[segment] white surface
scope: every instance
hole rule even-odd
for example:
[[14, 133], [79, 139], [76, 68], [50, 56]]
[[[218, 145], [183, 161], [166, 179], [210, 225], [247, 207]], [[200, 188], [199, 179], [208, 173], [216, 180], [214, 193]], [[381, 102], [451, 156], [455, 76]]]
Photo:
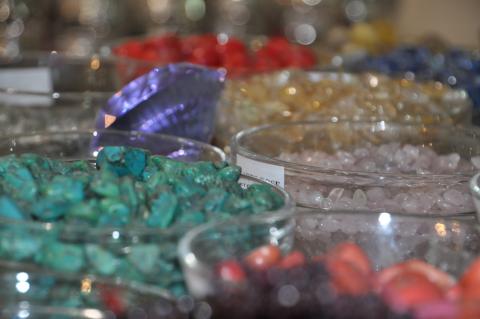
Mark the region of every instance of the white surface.
[[236, 157], [236, 164], [242, 168], [242, 174], [253, 177], [257, 178], [271, 184], [284, 188], [284, 167], [260, 162], [245, 157], [237, 154]]

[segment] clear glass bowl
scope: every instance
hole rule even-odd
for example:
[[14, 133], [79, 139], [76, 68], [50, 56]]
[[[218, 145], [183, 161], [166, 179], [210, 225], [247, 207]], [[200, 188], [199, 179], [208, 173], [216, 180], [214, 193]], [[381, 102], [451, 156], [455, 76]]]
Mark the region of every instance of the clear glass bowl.
[[348, 212], [342, 211], [328, 212], [311, 210], [299, 212], [295, 215], [283, 214], [263, 215], [245, 219], [238, 219], [228, 222], [218, 222], [199, 226], [188, 232], [179, 244], [179, 253], [190, 293], [199, 298], [204, 298], [214, 294], [219, 280], [215, 272], [219, 263], [226, 260], [239, 260], [257, 247], [269, 244], [277, 245], [285, 253], [294, 250], [299, 250], [305, 254], [307, 258], [321, 255], [342, 242], [349, 241], [357, 244], [368, 254], [374, 270], [379, 270], [405, 260], [415, 258], [426, 261], [456, 277], [460, 276], [466, 268], [480, 253], [480, 231], [473, 216], [465, 216], [461, 218], [441, 217], [425, 217], [420, 215], [362, 212]]
[[166, 296], [131, 285], [123, 285], [103, 280], [90, 276], [77, 276], [37, 270], [22, 265], [0, 262], [0, 283], [2, 287], [0, 294], [0, 318], [31, 318], [36, 319], [45, 318], [83, 318], [88, 319], [119, 318], [136, 313], [142, 315], [144, 305], [153, 304], [157, 305], [155, 313], [149, 314], [158, 318], [187, 318], [176, 307], [175, 302]]
[[433, 82], [419, 83], [404, 79], [392, 79], [387, 76], [367, 73], [357, 74], [338, 72], [284, 70], [282, 71], [228, 80], [220, 101], [217, 121], [216, 144], [222, 147], [226, 146], [233, 135], [242, 130], [262, 125], [303, 121], [320, 121], [334, 117], [340, 120], [361, 121], [387, 121], [405, 123], [434, 124], [472, 124], [472, 104], [464, 90], [454, 90]]
[[[473, 127], [458, 127], [412, 124], [403, 124], [384, 122], [360, 122], [340, 121], [335, 118], [329, 121], [313, 122], [302, 122], [263, 126], [242, 131], [231, 140], [232, 161], [242, 167], [244, 174], [258, 177], [284, 187], [301, 206], [326, 209], [366, 209], [378, 211], [404, 212], [446, 215], [450, 214], [473, 213], [474, 207], [468, 188], [468, 181], [475, 172], [474, 166], [460, 169], [465, 162], [458, 162], [459, 171], [455, 170], [438, 174], [434, 174], [427, 171], [395, 172], [361, 169], [358, 164], [355, 169], [336, 169], [331, 166], [322, 166], [297, 159], [290, 161], [278, 159], [280, 155], [302, 152], [312, 152], [312, 158], [316, 156], [313, 152], [322, 151], [331, 154], [341, 151], [352, 152], [356, 149], [398, 142], [402, 146], [408, 144], [430, 148], [440, 155], [455, 153], [463, 160], [469, 161], [474, 157], [480, 155], [480, 129]], [[379, 197], [374, 197], [377, 192], [384, 194]], [[452, 203], [451, 194], [455, 195]]]
[[[27, 222], [18, 222], [2, 219], [0, 223], [0, 260], [13, 261], [66, 273], [89, 274], [107, 278], [113, 278], [119, 282], [133, 282], [165, 294], [181, 295], [184, 291], [183, 277], [178, 264], [176, 248], [178, 240], [191, 227], [186, 224], [178, 225], [162, 230], [143, 227], [108, 228], [91, 228], [51, 223]], [[72, 160], [85, 159], [93, 161], [99, 149], [104, 146], [111, 145], [133, 146], [148, 149], [154, 154], [164, 155], [184, 162], [201, 161], [225, 161], [225, 155], [218, 148], [199, 142], [171, 136], [119, 131], [93, 131], [73, 132], [69, 131], [37, 134], [27, 134], [0, 138], [0, 155], [31, 153], [36, 153], [58, 159]], [[285, 204], [283, 210], [292, 211], [295, 203], [284, 190], [274, 188], [284, 198]], [[258, 181], [247, 177], [240, 182], [247, 184]]]
[[153, 66], [145, 62], [137, 61], [121, 58], [107, 58], [96, 55], [81, 57], [60, 54], [54, 52], [39, 52], [25, 53], [15, 57], [0, 57], [0, 133], [14, 134], [34, 131], [84, 129], [94, 128], [95, 117], [97, 112], [117, 90], [134, 78], [138, 69], [150, 70]]

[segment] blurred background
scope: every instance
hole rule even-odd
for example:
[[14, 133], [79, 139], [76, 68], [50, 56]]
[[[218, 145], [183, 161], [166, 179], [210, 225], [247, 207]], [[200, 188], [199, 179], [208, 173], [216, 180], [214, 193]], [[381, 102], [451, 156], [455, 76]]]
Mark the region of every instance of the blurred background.
[[292, 41], [307, 45], [315, 42], [342, 51], [355, 50], [359, 47], [372, 51], [385, 49], [397, 41], [408, 42], [429, 41], [434, 43], [478, 48], [480, 40], [480, 1], [476, 0], [304, 0], [0, 0], [0, 50], [2, 54], [14, 55], [23, 50], [56, 50], [82, 55], [87, 55], [120, 38], [174, 31], [187, 34], [209, 32], [222, 33], [244, 37], [259, 35], [285, 35]]

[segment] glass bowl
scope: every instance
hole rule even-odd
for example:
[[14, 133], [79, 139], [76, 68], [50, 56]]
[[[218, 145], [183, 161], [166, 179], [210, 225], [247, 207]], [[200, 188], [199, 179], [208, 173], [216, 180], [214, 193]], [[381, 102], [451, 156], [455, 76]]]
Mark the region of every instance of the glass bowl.
[[[330, 212], [312, 210], [300, 212], [294, 215], [284, 214], [263, 215], [245, 219], [239, 218], [229, 222], [217, 222], [197, 227], [186, 234], [179, 244], [179, 253], [189, 289], [193, 296], [209, 299], [217, 293], [219, 280], [217, 272], [219, 264], [224, 261], [241, 260], [255, 248], [269, 244], [278, 246], [284, 254], [294, 251], [300, 251], [309, 259], [324, 255], [328, 251], [341, 243], [352, 242], [360, 246], [368, 256], [374, 272], [412, 258], [425, 261], [457, 278], [461, 275], [466, 268], [480, 253], [480, 232], [473, 216], [465, 216], [461, 218], [441, 217], [426, 217], [418, 215], [375, 213], [363, 211], [351, 212], [340, 211]], [[278, 278], [272, 271], [270, 278]], [[315, 285], [316, 281], [308, 284]], [[295, 278], [302, 278], [300, 274]]]
[[99, 279], [92, 276], [77, 276], [37, 270], [17, 264], [0, 262], [0, 281], [2, 288], [0, 295], [0, 317], [5, 318], [83, 318], [87, 319], [120, 318], [136, 318], [133, 313], [142, 314], [144, 305], [153, 304], [157, 305], [155, 313], [148, 313], [154, 318], [187, 318], [176, 307], [175, 301], [163, 295], [131, 285], [123, 285]]
[[[365, 209], [378, 211], [403, 212], [447, 215], [454, 214], [473, 213], [474, 207], [468, 188], [468, 180], [474, 175], [480, 149], [480, 129], [473, 127], [457, 127], [451, 126], [389, 123], [384, 121], [374, 122], [341, 121], [335, 118], [329, 121], [309, 122], [301, 122], [263, 126], [242, 131], [232, 139], [232, 161], [242, 167], [244, 174], [258, 177], [285, 188], [300, 206], [327, 209]], [[405, 145], [413, 145], [417, 150], [416, 157], [406, 157]], [[379, 164], [380, 155], [391, 162]], [[324, 152], [332, 156], [328, 158], [315, 152]], [[355, 161], [354, 165], [344, 165], [344, 161]], [[368, 155], [367, 149], [376, 149], [375, 153]], [[431, 150], [442, 156], [434, 158]], [[401, 165], [405, 165], [410, 170], [400, 170]], [[430, 157], [423, 163], [423, 155]], [[402, 147], [402, 151], [397, 154], [398, 147]], [[400, 163], [397, 168], [391, 163]], [[412, 147], [408, 146], [406, 150], [411, 151]], [[366, 156], [364, 162], [361, 156]]]
[[[187, 224], [178, 224], [166, 229], [157, 229], [144, 227], [98, 228], [50, 223], [30, 222], [21, 222], [2, 219], [0, 223], [0, 260], [18, 262], [67, 273], [95, 275], [106, 278], [112, 278], [119, 282], [133, 282], [166, 294], [181, 295], [184, 291], [183, 276], [178, 265], [176, 249], [178, 240], [191, 226]], [[38, 134], [27, 134], [0, 138], [0, 155], [34, 153], [58, 159], [72, 160], [85, 159], [93, 161], [101, 147], [111, 145], [133, 146], [150, 150], [154, 154], [162, 155], [178, 160], [187, 162], [202, 161], [225, 161], [225, 155], [218, 148], [199, 142], [171, 136], [119, 131], [92, 131], [70, 132], [53, 132]], [[292, 211], [295, 203], [283, 189], [274, 189], [284, 200], [284, 210]], [[247, 177], [239, 181], [247, 185], [259, 181]]]
[[371, 121], [388, 121], [406, 123], [433, 124], [472, 124], [472, 105], [465, 91], [457, 90], [431, 82], [421, 84], [405, 79], [392, 79], [387, 76], [367, 73], [355, 74], [338, 72], [285, 70], [278, 72], [256, 75], [239, 79], [231, 79], [227, 81], [219, 106], [217, 124], [216, 143], [222, 147], [226, 146], [233, 135], [242, 130], [262, 125], [303, 121], [317, 121], [335, 117], [340, 120]]
[[153, 66], [145, 62], [131, 60], [123, 58], [107, 58], [96, 55], [81, 57], [61, 54], [54, 52], [39, 52], [23, 53], [19, 56], [0, 58], [0, 121], [0, 133], [13, 134], [35, 131], [88, 129], [94, 127], [96, 113], [118, 89], [136, 77], [135, 73], [140, 67], [149, 71]]

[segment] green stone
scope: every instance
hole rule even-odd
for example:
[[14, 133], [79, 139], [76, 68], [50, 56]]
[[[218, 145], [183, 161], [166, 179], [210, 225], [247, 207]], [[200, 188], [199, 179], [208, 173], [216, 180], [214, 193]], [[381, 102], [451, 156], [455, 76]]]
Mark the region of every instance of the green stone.
[[134, 214], [137, 210], [140, 203], [136, 193], [134, 182], [134, 181], [131, 177], [127, 176], [126, 176], [121, 179], [120, 186], [120, 192], [124, 202], [126, 202]]
[[33, 257], [37, 252], [40, 248], [42, 244], [41, 238], [36, 238], [29, 234], [23, 229], [13, 227], [12, 229], [4, 229], [0, 230], [0, 255], [3, 258], [10, 259], [14, 261], [22, 261]]
[[58, 175], [53, 177], [52, 181], [46, 185], [43, 191], [48, 198], [51, 198], [57, 201], [65, 201], [78, 202], [84, 200], [84, 185], [79, 181], [69, 177], [65, 176]]
[[167, 185], [168, 181], [167, 175], [163, 172], [159, 171], [157, 171], [147, 180], [146, 184], [147, 192], [151, 194], [155, 193], [157, 188], [162, 185]]
[[95, 199], [91, 199], [91, 200], [79, 202], [71, 206], [68, 212], [67, 217], [68, 220], [80, 221], [84, 221], [90, 224], [95, 225], [99, 219], [100, 213], [99, 202]]
[[221, 180], [231, 182], [237, 182], [240, 177], [241, 173], [241, 168], [237, 166], [228, 166], [223, 168], [218, 172], [218, 176]]
[[15, 220], [24, 220], [25, 218], [24, 214], [22, 212], [13, 200], [12, 200], [8, 197], [4, 196], [0, 196], [0, 217], [3, 218]]
[[130, 252], [127, 257], [131, 264], [133, 265], [144, 274], [149, 274], [153, 273], [157, 270], [156, 265], [158, 259], [160, 255], [160, 249], [154, 244], [146, 244], [142, 245], [135, 245], [131, 247]]
[[178, 201], [175, 195], [171, 193], [161, 193], [158, 198], [152, 201], [151, 208], [151, 213], [148, 217], [146, 221], [146, 225], [150, 227], [166, 228], [166, 227], [170, 226], [173, 220]]
[[36, 259], [43, 266], [55, 271], [68, 272], [78, 272], [85, 266], [85, 261], [82, 247], [80, 245], [66, 244], [54, 241], [44, 245], [42, 251], [37, 254]]
[[110, 276], [114, 274], [119, 264], [118, 259], [110, 252], [97, 245], [91, 244], [87, 244], [85, 247], [85, 253], [87, 257], [89, 264], [95, 269], [98, 274], [106, 276]]
[[121, 202], [117, 199], [109, 198], [105, 198], [100, 201], [99, 206], [101, 213], [98, 220], [98, 226], [122, 227], [129, 224], [131, 219], [131, 210], [125, 203]]
[[19, 199], [29, 201], [33, 201], [37, 194], [38, 189], [33, 177], [29, 170], [23, 166], [11, 165], [8, 170], [4, 173], [3, 178], [3, 186], [8, 192], [10, 194]]
[[199, 211], [194, 211], [192, 212], [188, 212], [181, 214], [179, 218], [178, 217], [178, 222], [184, 224], [192, 224], [197, 225], [205, 222], [206, 218], [203, 212]]
[[104, 170], [95, 176], [93, 180], [90, 185], [91, 190], [98, 195], [105, 197], [120, 197], [120, 190], [117, 177], [111, 174], [111, 172]]
[[148, 152], [145, 151], [145, 150], [133, 148], [132, 150], [131, 148], [126, 150], [124, 158], [126, 168], [128, 169], [131, 174], [137, 178], [140, 178], [145, 168], [147, 159]]
[[70, 209], [72, 204], [65, 202], [59, 202], [46, 198], [41, 198], [34, 203], [31, 208], [31, 214], [37, 219], [43, 222], [53, 222], [63, 218]]
[[205, 212], [217, 212], [221, 210], [224, 204], [228, 197], [229, 196], [227, 192], [221, 188], [212, 188], [210, 189], [209, 189], [206, 195], [203, 200], [203, 204]]

